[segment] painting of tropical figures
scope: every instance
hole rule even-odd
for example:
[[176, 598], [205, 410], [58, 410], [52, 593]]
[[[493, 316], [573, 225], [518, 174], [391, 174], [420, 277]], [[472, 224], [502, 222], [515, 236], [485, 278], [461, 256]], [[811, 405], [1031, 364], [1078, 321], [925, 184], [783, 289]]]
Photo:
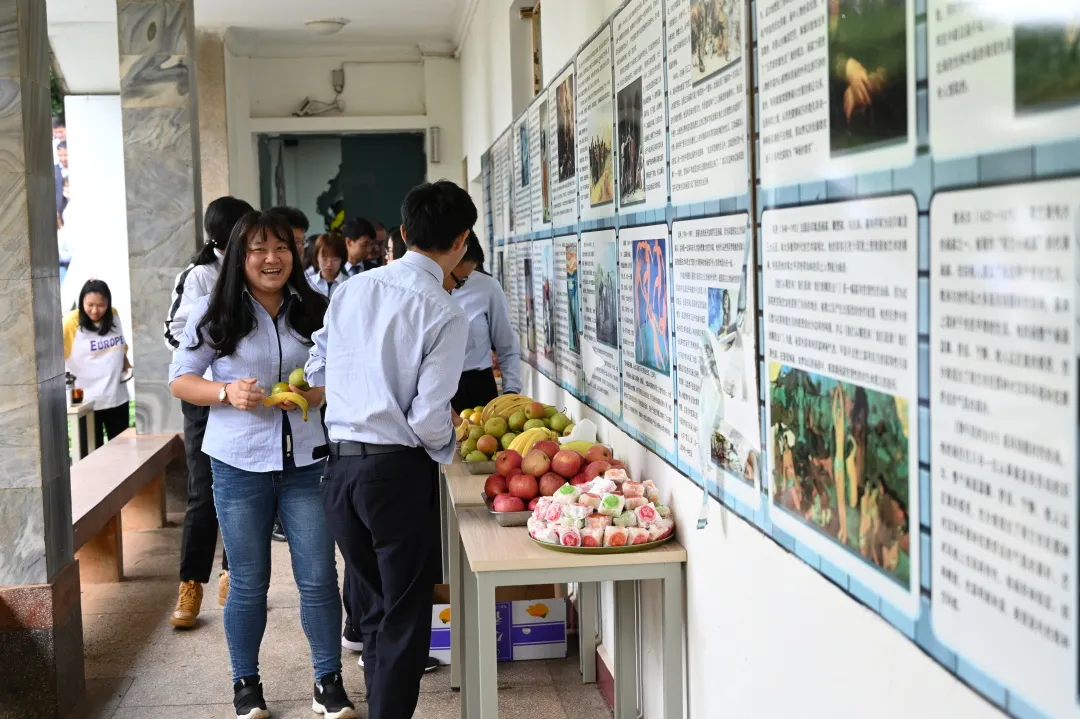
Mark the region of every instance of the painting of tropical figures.
[[907, 399], [773, 362], [769, 368], [770, 433], [773, 505], [800, 519], [907, 588], [910, 578], [909, 483], [911, 464], [916, 459], [909, 456], [909, 404]]

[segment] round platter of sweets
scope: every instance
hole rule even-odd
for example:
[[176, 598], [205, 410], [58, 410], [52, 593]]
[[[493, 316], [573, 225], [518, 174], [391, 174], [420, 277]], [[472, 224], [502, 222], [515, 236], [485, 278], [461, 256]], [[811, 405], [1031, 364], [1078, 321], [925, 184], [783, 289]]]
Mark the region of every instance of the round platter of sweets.
[[605, 554], [646, 551], [673, 539], [675, 526], [669, 507], [659, 503], [659, 492], [652, 481], [638, 482], [630, 480], [624, 469], [613, 469], [583, 485], [564, 484], [550, 497], [540, 497], [527, 524], [530, 539], [545, 548], [554, 551], [585, 554]]

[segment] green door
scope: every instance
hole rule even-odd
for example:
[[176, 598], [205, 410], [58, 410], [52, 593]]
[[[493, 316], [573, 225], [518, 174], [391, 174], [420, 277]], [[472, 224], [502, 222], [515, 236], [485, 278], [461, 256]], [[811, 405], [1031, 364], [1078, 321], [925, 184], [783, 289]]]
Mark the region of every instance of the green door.
[[346, 136], [342, 138], [342, 161], [341, 188], [343, 192], [347, 217], [363, 217], [373, 222], [381, 221], [388, 229], [400, 224], [400, 210], [403, 199], [410, 189], [425, 181], [427, 165], [423, 133], [402, 133], [398, 134], [371, 134]]

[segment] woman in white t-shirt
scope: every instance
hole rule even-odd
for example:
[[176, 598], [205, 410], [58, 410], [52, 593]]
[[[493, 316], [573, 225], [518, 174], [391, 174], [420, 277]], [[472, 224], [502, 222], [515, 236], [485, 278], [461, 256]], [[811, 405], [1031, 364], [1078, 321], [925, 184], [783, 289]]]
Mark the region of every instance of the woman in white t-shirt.
[[94, 428], [97, 447], [104, 443], [106, 433], [110, 441], [129, 427], [129, 393], [124, 377], [131, 366], [127, 356], [127, 345], [119, 317], [112, 305], [111, 291], [104, 281], [91, 279], [84, 284], [79, 296], [77, 308], [66, 316], [63, 325], [65, 360], [66, 370], [76, 378], [75, 386], [84, 391], [84, 401], [94, 401]]

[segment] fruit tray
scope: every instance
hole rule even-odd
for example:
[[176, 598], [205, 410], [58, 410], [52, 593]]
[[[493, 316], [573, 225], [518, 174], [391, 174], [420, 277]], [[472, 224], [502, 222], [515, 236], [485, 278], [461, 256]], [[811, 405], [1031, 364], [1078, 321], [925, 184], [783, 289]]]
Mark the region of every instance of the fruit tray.
[[497, 512], [492, 509], [492, 501], [488, 499], [486, 493], [481, 492], [481, 496], [489, 512], [500, 526], [507, 527], [511, 527], [526, 526], [533, 512], [529, 510], [518, 512]]
[[465, 461], [464, 464], [468, 473], [475, 475], [489, 475], [496, 472], [494, 460], [490, 460], [486, 461], [477, 461], [471, 462]]
[[657, 541], [641, 544], [612, 547], [595, 547], [565, 546], [541, 542], [530, 537], [532, 542], [547, 549], [557, 552], [579, 554], [591, 554], [596, 555], [630, 553], [645, 551], [655, 548], [668, 542], [674, 538], [674, 534]]

